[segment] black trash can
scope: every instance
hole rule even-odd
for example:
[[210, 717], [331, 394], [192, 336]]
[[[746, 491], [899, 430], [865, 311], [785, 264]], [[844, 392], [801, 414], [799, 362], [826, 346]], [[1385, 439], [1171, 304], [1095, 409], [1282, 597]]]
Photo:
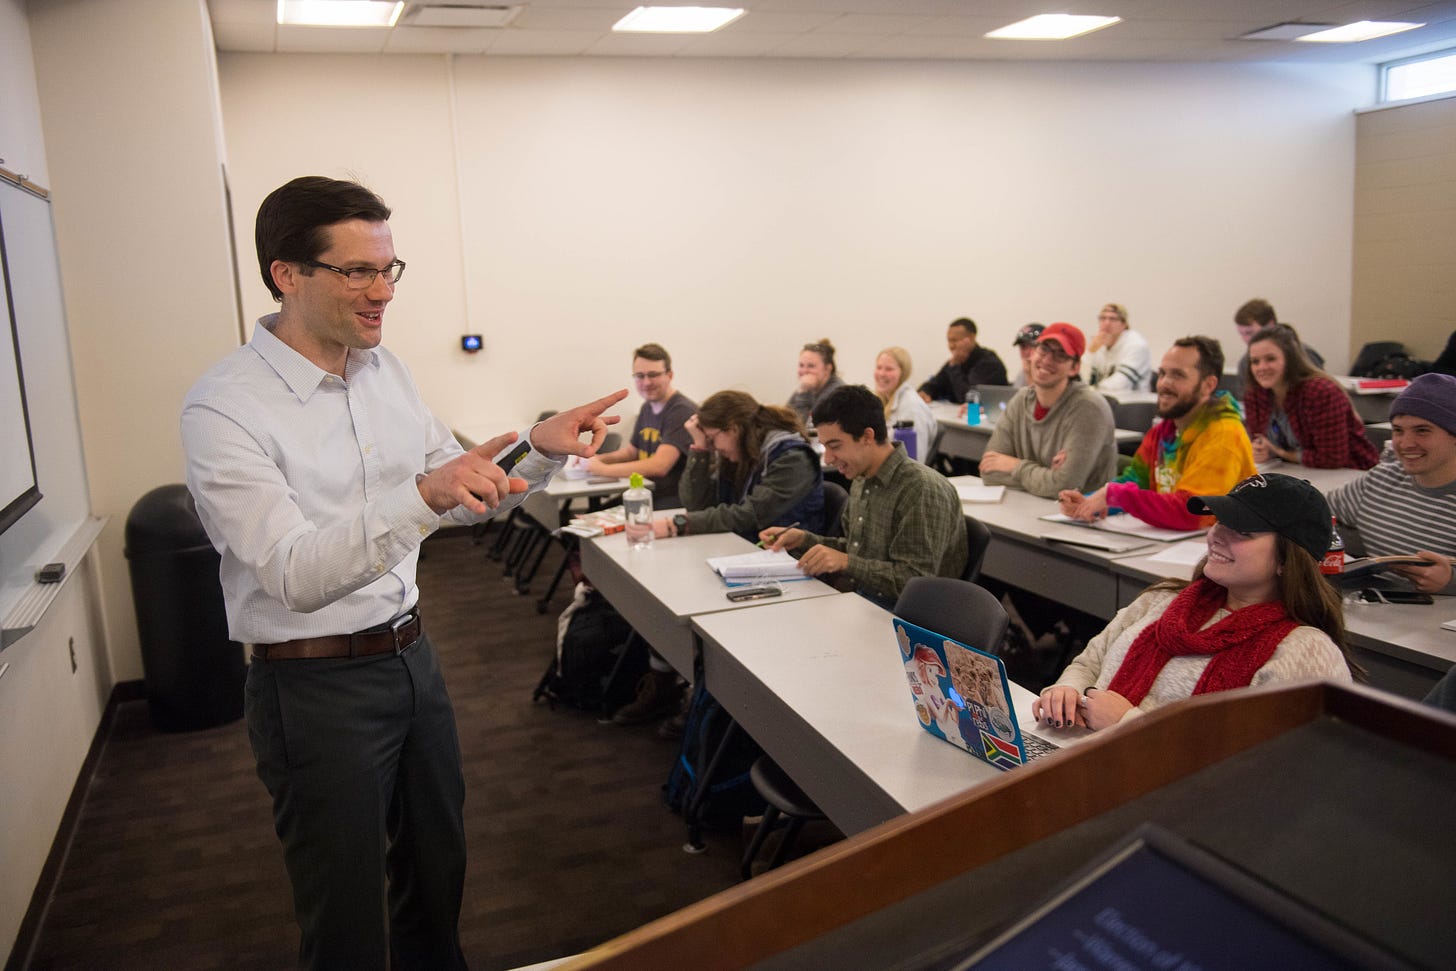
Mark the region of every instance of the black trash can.
[[229, 640], [219, 573], [220, 556], [209, 542], [186, 486], [175, 484], [156, 488], [137, 500], [125, 524], [125, 552], [129, 565], [152, 724], [162, 731], [186, 731], [222, 725], [242, 717], [245, 669], [241, 644]]

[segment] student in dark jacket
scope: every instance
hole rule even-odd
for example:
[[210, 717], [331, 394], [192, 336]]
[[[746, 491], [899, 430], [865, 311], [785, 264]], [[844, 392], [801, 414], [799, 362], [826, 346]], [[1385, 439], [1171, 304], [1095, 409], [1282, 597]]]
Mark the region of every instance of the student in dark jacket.
[[814, 532], [823, 532], [824, 502], [821, 464], [794, 412], [784, 407], [761, 404], [749, 394], [740, 391], [721, 391], [709, 397], [685, 426], [692, 438], [686, 469], [679, 486], [686, 512], [659, 518], [654, 527], [659, 538], [688, 534], [732, 532], [755, 541], [761, 530], [775, 526], [799, 525]]
[[977, 325], [970, 318], [959, 318], [949, 325], [947, 335], [950, 358], [938, 372], [918, 388], [920, 396], [924, 401], [944, 400], [960, 403], [965, 401], [968, 389], [982, 384], [1005, 386], [1009, 383], [1004, 364], [995, 352], [977, 344]]

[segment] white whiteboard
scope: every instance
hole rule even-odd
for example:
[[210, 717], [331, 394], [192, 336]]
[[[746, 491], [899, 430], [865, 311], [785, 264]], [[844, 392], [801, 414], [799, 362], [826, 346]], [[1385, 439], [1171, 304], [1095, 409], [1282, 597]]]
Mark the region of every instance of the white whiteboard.
[[[0, 536], [0, 617], [33, 585], [34, 569], [55, 557], [90, 514], [90, 507], [63, 295], [50, 202], [0, 178], [0, 223], [3, 227], [9, 288], [25, 382], [38, 485], [43, 499]], [[0, 479], [8, 490], [19, 454], [11, 446], [11, 430], [4, 434], [5, 451], [0, 453]], [[8, 427], [13, 419], [8, 404], [0, 422]], [[5, 364], [0, 360], [0, 384], [9, 380]], [[126, 340], [124, 327], [118, 327], [117, 340]], [[0, 356], [9, 348], [0, 344]]]
[[15, 328], [14, 311], [10, 296], [4, 229], [4, 213], [0, 210], [0, 533], [40, 500], [35, 471], [35, 465]]

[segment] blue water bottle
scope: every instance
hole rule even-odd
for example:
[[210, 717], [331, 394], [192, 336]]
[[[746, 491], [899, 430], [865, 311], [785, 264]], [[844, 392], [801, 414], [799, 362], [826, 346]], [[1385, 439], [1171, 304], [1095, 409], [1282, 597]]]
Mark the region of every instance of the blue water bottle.
[[981, 424], [982, 417], [981, 412], [980, 400], [978, 391], [973, 389], [967, 392], [966, 399], [966, 421], [968, 425], [977, 425]]

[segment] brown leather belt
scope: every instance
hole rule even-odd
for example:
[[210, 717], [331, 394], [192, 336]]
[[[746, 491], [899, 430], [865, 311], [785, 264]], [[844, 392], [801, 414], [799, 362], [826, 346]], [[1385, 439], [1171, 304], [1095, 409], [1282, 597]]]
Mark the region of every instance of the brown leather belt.
[[413, 645], [422, 634], [422, 624], [418, 607], [385, 624], [351, 634], [304, 638], [273, 644], [258, 644], [253, 646], [253, 658], [266, 661], [281, 660], [361, 657], [389, 653], [399, 654]]

